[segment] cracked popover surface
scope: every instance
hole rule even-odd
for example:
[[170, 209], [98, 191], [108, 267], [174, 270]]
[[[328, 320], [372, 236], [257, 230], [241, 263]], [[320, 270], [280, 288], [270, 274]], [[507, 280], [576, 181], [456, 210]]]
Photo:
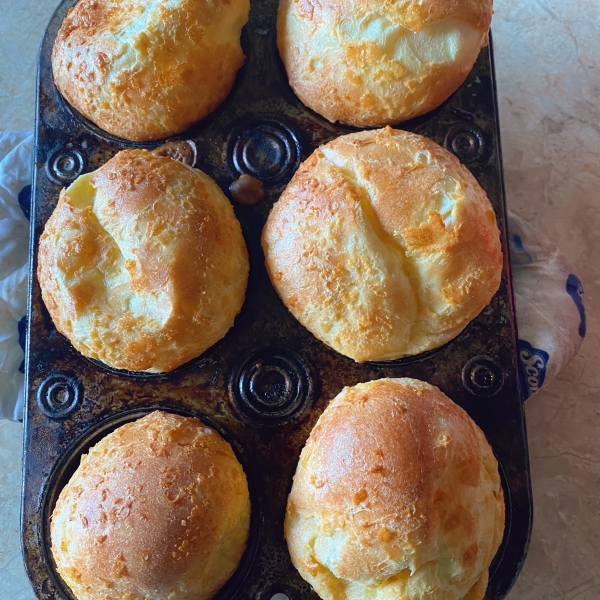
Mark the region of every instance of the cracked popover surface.
[[324, 2], [317, 0], [280, 0], [277, 22], [277, 45], [292, 88], [302, 102], [332, 122], [338, 121], [359, 127], [378, 127], [394, 124], [429, 112], [444, 102], [463, 82], [471, 70], [482, 48], [487, 45], [492, 12], [492, 0], [331, 0]]
[[98, 170], [81, 176], [69, 188], [64, 189], [40, 239], [38, 259], [38, 276], [44, 301], [57, 329], [83, 354], [114, 367], [134, 371], [162, 372], [169, 371], [198, 356], [224, 336], [233, 323], [244, 301], [249, 268], [248, 256], [240, 225], [228, 199], [209, 176], [168, 157], [156, 156], [145, 150], [126, 150], [119, 153]]
[[286, 307], [312, 334], [336, 350], [358, 362], [395, 359], [435, 348], [455, 337], [490, 301], [499, 286], [503, 261], [495, 213], [486, 195], [473, 176], [453, 155], [425, 137], [388, 128], [345, 135], [317, 149], [299, 168], [268, 217], [262, 238], [269, 277]]
[[469, 415], [436, 387], [417, 379], [380, 379], [345, 388], [323, 411], [300, 456], [286, 510], [285, 535], [293, 564], [323, 600], [482, 600], [487, 588], [489, 566], [501, 542], [504, 528], [505, 506], [497, 462], [484, 435]]
[[52, 55], [52, 66], [54, 81], [58, 89], [70, 104], [105, 131], [130, 140], [143, 141], [168, 137], [181, 132], [216, 109], [229, 93], [244, 59], [240, 43], [241, 31], [248, 18], [249, 8], [248, 0], [90, 0], [80, 0], [68, 12], [57, 34]]
[[81, 463], [61, 492], [52, 514], [50, 529], [52, 545], [51, 550], [59, 573], [78, 600], [209, 600], [235, 572], [245, 550], [249, 532], [251, 508], [246, 476], [229, 443], [198, 419], [156, 411], [109, 433], [81, 457]]

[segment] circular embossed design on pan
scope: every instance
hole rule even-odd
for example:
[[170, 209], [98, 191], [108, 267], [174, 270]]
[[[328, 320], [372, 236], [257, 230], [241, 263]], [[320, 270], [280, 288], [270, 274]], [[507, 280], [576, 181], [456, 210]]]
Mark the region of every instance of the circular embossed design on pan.
[[83, 155], [78, 151], [74, 149], [59, 149], [52, 154], [48, 160], [46, 167], [49, 176], [55, 183], [62, 184], [67, 184], [73, 181], [83, 172], [85, 161]]
[[289, 127], [277, 122], [266, 122], [261, 124], [241, 128], [231, 139], [228, 151], [229, 159], [235, 171], [240, 174], [248, 174], [264, 182], [273, 183], [290, 178], [299, 165], [301, 153], [301, 147], [296, 135]]
[[451, 129], [446, 137], [445, 147], [450, 151], [462, 162], [470, 162], [475, 161], [482, 157], [486, 149], [485, 137], [483, 131], [477, 126], [473, 124], [464, 124]]
[[262, 348], [251, 353], [235, 368], [230, 381], [230, 394], [235, 405], [244, 416], [261, 425], [276, 426], [287, 424], [301, 415], [309, 404], [313, 394], [313, 381], [309, 366], [300, 356], [288, 349], [270, 348]]
[[497, 393], [501, 388], [504, 382], [504, 377], [502, 369], [493, 359], [483, 356], [479, 356], [469, 360], [463, 369], [462, 378], [464, 387], [470, 392], [475, 395], [485, 397], [490, 397]]
[[81, 381], [74, 376], [61, 373], [54, 373], [46, 378], [38, 388], [37, 397], [38, 404], [44, 413], [53, 418], [60, 418], [65, 417], [74, 411], [83, 398], [83, 387]]

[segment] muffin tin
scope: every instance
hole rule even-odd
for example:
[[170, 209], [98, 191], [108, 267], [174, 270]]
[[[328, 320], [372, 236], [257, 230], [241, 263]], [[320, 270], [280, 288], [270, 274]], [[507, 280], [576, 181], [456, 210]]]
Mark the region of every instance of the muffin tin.
[[255, 0], [241, 40], [247, 59], [230, 94], [216, 112], [180, 136], [194, 141], [198, 149], [198, 167], [213, 177], [226, 193], [231, 182], [244, 172], [259, 178], [265, 185], [265, 197], [256, 207], [235, 206], [250, 255], [251, 271], [245, 304], [228, 335], [200, 357], [166, 375], [122, 372], [81, 356], [55, 328], [43, 303], [36, 275], [38, 239], [62, 189], [82, 173], [94, 170], [123, 148], [159, 146], [160, 142], [137, 144], [108, 135], [68, 106], [53, 85], [50, 58], [55, 35], [73, 0], [64, 0], [55, 12], [44, 37], [39, 60], [32, 224], [28, 338], [26, 353], [26, 406], [22, 510], [22, 541], [25, 564], [37, 596], [43, 600], [73, 598], [56, 572], [49, 551], [49, 519], [60, 490], [77, 467], [81, 454], [115, 427], [158, 408], [198, 417], [215, 428], [231, 443], [249, 478], [253, 511], [249, 545], [238, 571], [218, 594], [219, 599], [269, 600], [279, 592], [294, 600], [318, 598], [292, 566], [283, 537], [284, 510], [300, 450], [324, 407], [344, 386], [383, 377], [415, 377], [435, 385], [466, 410], [484, 431], [499, 461], [506, 502], [506, 527], [503, 542], [491, 567], [487, 600], [504, 598], [523, 564], [530, 536], [532, 507], [524, 412], [517, 385], [516, 328], [509, 263], [496, 100], [491, 45], [482, 51], [472, 72], [461, 88], [440, 108], [400, 127], [429, 137], [457, 155], [484, 187], [496, 212], [505, 259], [501, 287], [489, 305], [456, 339], [436, 350], [415, 357], [384, 363], [358, 364], [328, 348], [301, 326], [283, 306], [267, 278], [259, 237], [269, 211], [301, 161], [319, 145], [357, 129], [331, 124], [302, 105], [291, 91], [275, 45], [276, 0]]

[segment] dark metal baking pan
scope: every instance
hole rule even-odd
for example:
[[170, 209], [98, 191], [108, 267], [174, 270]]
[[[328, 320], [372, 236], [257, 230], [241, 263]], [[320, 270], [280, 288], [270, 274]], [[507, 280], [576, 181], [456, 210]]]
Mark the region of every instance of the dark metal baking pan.
[[43, 600], [70, 598], [49, 556], [48, 519], [62, 485], [77, 466], [81, 453], [109, 430], [156, 407], [197, 416], [216, 427], [231, 442], [246, 469], [253, 494], [253, 521], [251, 543], [239, 571], [219, 594], [222, 599], [268, 600], [279, 591], [293, 600], [315, 600], [316, 596], [291, 565], [282, 532], [286, 499], [301, 448], [324, 407], [345, 386], [386, 376], [419, 378], [438, 386], [479, 423], [499, 460], [507, 507], [505, 537], [492, 566], [486, 599], [502, 599], [512, 585], [524, 561], [530, 535], [532, 508], [524, 412], [517, 385], [515, 316], [509, 263], [498, 122], [491, 46], [483, 50], [469, 78], [442, 107], [401, 127], [424, 135], [452, 150], [479, 180], [495, 208], [505, 259], [501, 287], [489, 305], [457, 338], [441, 348], [415, 358], [387, 363], [357, 364], [326, 347], [303, 328], [282, 305], [270, 283], [264, 267], [260, 236], [267, 214], [301, 160], [317, 146], [353, 129], [331, 124], [303, 106], [290, 89], [274, 43], [277, 0], [255, 0], [242, 38], [247, 60], [230, 95], [217, 111], [181, 136], [196, 141], [200, 168], [213, 177], [225, 192], [242, 171], [258, 177], [265, 183], [266, 196], [255, 208], [236, 207], [250, 254], [251, 274], [244, 307], [226, 337], [200, 357], [167, 375], [142, 375], [116, 371], [84, 358], [57, 332], [42, 301], [36, 275], [38, 239], [60, 193], [78, 174], [96, 169], [121, 149], [137, 146], [154, 147], [157, 143], [135, 144], [104, 133], [67, 105], [53, 85], [50, 57], [55, 35], [73, 0], [60, 4], [48, 27], [40, 52], [38, 75], [28, 339], [26, 354], [26, 402], [22, 510], [22, 543], [25, 562], [35, 593]]

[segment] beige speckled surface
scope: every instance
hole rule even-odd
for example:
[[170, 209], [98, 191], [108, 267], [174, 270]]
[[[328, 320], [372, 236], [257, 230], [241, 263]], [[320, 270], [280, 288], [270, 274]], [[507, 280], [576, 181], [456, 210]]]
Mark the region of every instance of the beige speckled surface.
[[599, 327], [600, 238], [600, 5], [597, 0], [497, 0], [494, 27], [506, 188], [509, 208], [532, 222], [561, 247], [578, 272], [584, 286], [588, 333], [578, 355], [556, 379], [527, 405], [527, 414], [534, 497], [534, 528], [529, 554], [523, 572], [508, 598], [523, 600], [599, 600], [600, 596], [600, 360]]
[[[579, 354], [557, 379], [527, 404], [527, 412], [535, 507], [533, 536], [529, 555], [519, 580], [508, 596], [509, 600], [600, 600], [600, 346], [598, 318], [600, 303], [600, 213], [600, 5], [598, 0], [496, 0], [493, 24], [508, 208], [533, 222], [562, 248], [583, 280], [589, 331]], [[35, 61], [43, 30], [57, 2], [45, 0], [0, 0], [0, 130], [33, 128]], [[18, 513], [22, 425], [0, 421], [0, 600], [34, 600], [20, 558]]]

